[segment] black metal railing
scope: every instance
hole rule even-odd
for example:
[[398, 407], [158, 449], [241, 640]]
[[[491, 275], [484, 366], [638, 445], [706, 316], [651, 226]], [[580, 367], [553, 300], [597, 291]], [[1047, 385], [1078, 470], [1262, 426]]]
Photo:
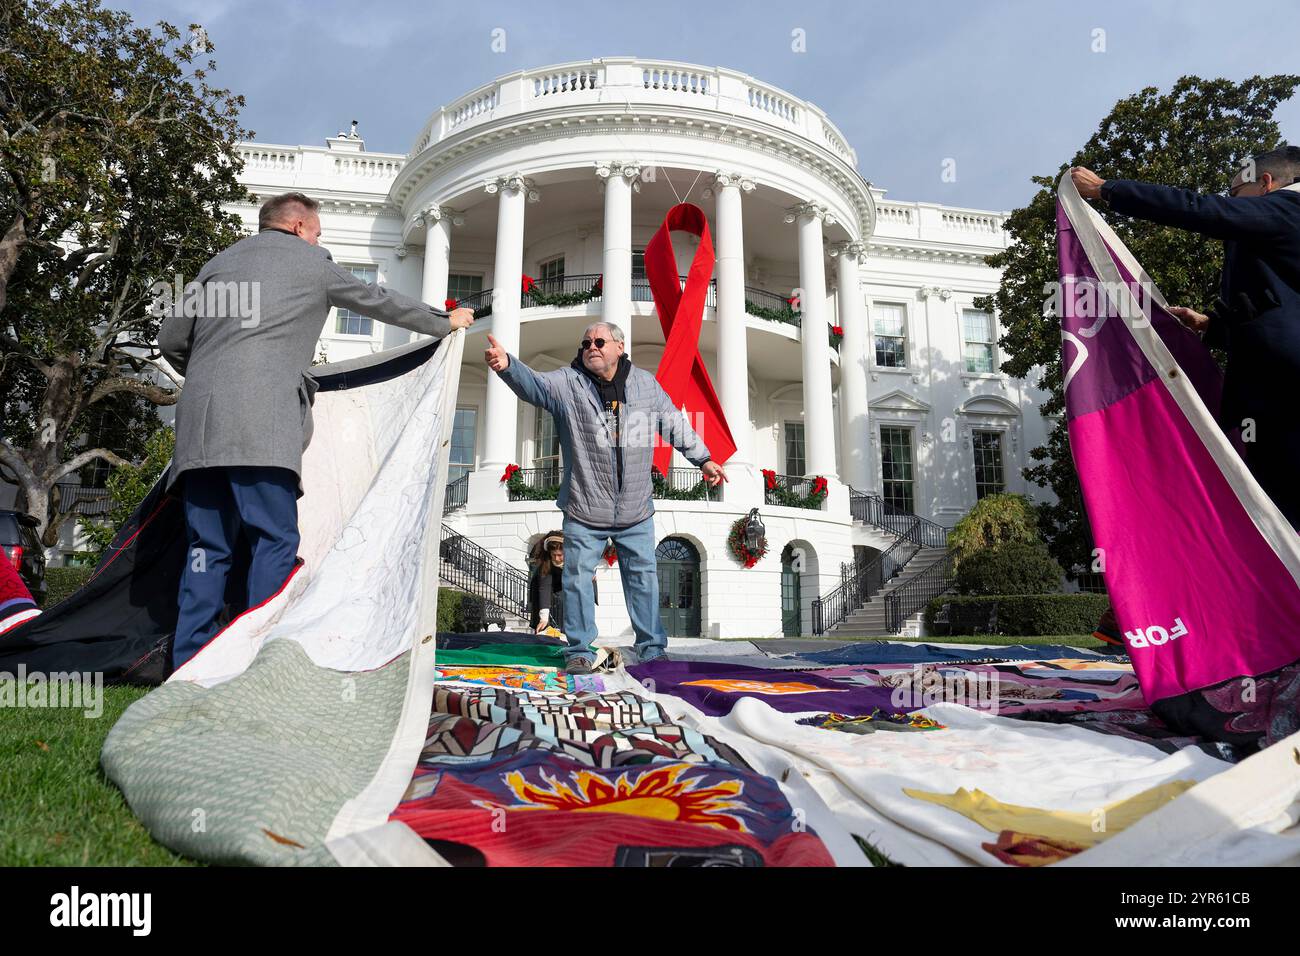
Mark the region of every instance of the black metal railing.
[[468, 484], [469, 474], [467, 473], [446, 486], [443, 511], [444, 515], [450, 514], [466, 506], [468, 494]]
[[[595, 301], [602, 298], [602, 290], [597, 284], [601, 279], [600, 274], [576, 274], [544, 279], [536, 279], [528, 291], [521, 291], [521, 308], [530, 308], [548, 305], [571, 306], [584, 304], [589, 301]], [[564, 297], [561, 302], [546, 301], [555, 297]]]
[[703, 480], [701, 470], [693, 468], [670, 468], [667, 476], [661, 476], [656, 470], [652, 486], [652, 498], [664, 500], [701, 500], [713, 502], [721, 501], [721, 487], [713, 487]]
[[807, 500], [812, 493], [815, 478], [799, 476], [773, 475], [773, 485], [769, 485], [766, 475], [761, 477], [764, 482], [764, 503], [768, 505], [821, 509], [826, 499], [825, 494], [813, 504]]
[[528, 579], [525, 573], [509, 565], [493, 554], [444, 524], [441, 531], [440, 548], [440, 575], [443, 580], [482, 599], [508, 613], [526, 619], [528, 615]]
[[[599, 274], [579, 274], [546, 279], [534, 279], [533, 292], [521, 292], [521, 308], [529, 308], [544, 305], [543, 299], [552, 296], [591, 296], [585, 301], [597, 301], [602, 298], [603, 288], [596, 288], [596, 282], [602, 278]], [[800, 313], [794, 310], [788, 296], [749, 286], [744, 286], [745, 309], [749, 314], [799, 327], [802, 321]], [[473, 308], [476, 318], [491, 316], [494, 289], [486, 289], [456, 301], [457, 307]], [[631, 300], [635, 302], [652, 302], [653, 297], [648, 280], [645, 276], [633, 276], [631, 282]], [[706, 298], [706, 307], [717, 307], [717, 280], [711, 278]], [[680, 281], [684, 284], [687, 276], [679, 276]]]
[[530, 500], [554, 500], [558, 493], [562, 477], [562, 469], [557, 465], [547, 467], [523, 469], [518, 470], [507, 485], [509, 501]]
[[924, 607], [929, 601], [951, 589], [954, 583], [953, 556], [949, 552], [932, 565], [885, 596], [886, 628], [890, 633], [901, 633], [905, 620]]
[[905, 538], [901, 538], [889, 548], [869, 561], [841, 566], [842, 584], [824, 596], [814, 599], [811, 606], [813, 634], [822, 634], [841, 623], [853, 612], [869, 601], [891, 580], [900, 572], [916, 549], [915, 545]]
[[908, 535], [919, 546], [929, 548], [946, 547], [949, 529], [937, 523], [914, 514], [883, 500], [877, 495], [864, 493], [850, 487], [850, 509], [853, 520], [873, 525], [897, 536]]
[[[633, 276], [631, 288], [631, 299], [635, 302], [650, 302], [654, 300], [648, 278], [641, 276]], [[717, 302], [717, 296], [716, 279], [711, 279], [706, 296], [706, 307], [716, 308]], [[679, 276], [680, 281], [684, 287], [687, 277]]]

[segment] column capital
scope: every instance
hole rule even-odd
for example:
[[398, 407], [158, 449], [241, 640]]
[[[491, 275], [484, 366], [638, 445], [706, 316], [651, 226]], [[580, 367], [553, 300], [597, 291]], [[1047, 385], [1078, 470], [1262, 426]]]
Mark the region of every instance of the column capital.
[[919, 289], [919, 297], [923, 300], [927, 300], [932, 297], [937, 297], [943, 301], [947, 301], [953, 296], [953, 289], [936, 286], [924, 286]]
[[842, 254], [847, 257], [862, 261], [865, 255], [865, 244], [860, 241], [840, 241], [829, 244], [828, 252], [832, 259]]
[[751, 178], [740, 172], [731, 170], [717, 170], [711, 180], [710, 187], [704, 191], [704, 198], [711, 198], [713, 191], [728, 187], [736, 187], [747, 193], [752, 191], [757, 187]]
[[405, 258], [408, 253], [408, 248], [403, 244], [398, 244], [393, 247], [393, 252], [397, 259], [401, 260]]
[[802, 217], [821, 219], [826, 225], [833, 225], [836, 221], [834, 215], [830, 212], [825, 204], [809, 201], [805, 201], [786, 208], [785, 213], [785, 222], [792, 223]]
[[432, 226], [443, 219], [447, 219], [453, 226], [464, 225], [464, 215], [462, 211], [448, 206], [436, 203], [430, 203], [419, 210], [414, 218], [414, 222], [417, 226], [424, 227]]
[[503, 190], [510, 190], [524, 192], [528, 202], [536, 202], [540, 200], [540, 195], [533, 180], [517, 172], [512, 174], [496, 177], [485, 181], [483, 185], [484, 191], [493, 195]]
[[639, 162], [634, 160], [603, 160], [594, 163], [596, 175], [603, 180], [615, 175], [621, 175], [630, 181], [638, 179], [644, 166]]

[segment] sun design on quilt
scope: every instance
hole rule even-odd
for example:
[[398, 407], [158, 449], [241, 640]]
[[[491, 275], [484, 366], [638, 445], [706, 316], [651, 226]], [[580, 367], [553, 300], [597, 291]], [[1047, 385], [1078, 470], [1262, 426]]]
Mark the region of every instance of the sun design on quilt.
[[740, 800], [745, 785], [740, 780], [726, 780], [710, 785], [698, 774], [699, 768], [688, 764], [667, 764], [643, 771], [627, 771], [614, 778], [589, 770], [570, 773], [570, 784], [544, 772], [540, 774], [544, 784], [532, 784], [518, 770], [505, 774], [505, 782], [520, 803], [503, 805], [488, 801], [475, 801], [476, 805], [491, 809], [622, 813], [663, 820], [706, 825], [744, 833], [752, 832], [739, 814], [748, 809]]
[[848, 688], [842, 689], [828, 688], [808, 683], [795, 681], [787, 682], [772, 682], [756, 680], [732, 679], [703, 679], [683, 682], [681, 686], [701, 686], [729, 693], [777, 695], [788, 695], [812, 693], [848, 693]]

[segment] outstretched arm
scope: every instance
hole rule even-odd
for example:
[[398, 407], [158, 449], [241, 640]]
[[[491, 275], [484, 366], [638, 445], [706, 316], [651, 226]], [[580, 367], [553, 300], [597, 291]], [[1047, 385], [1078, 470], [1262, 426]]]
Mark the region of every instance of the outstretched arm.
[[700, 468], [709, 482], [714, 485], [726, 480], [725, 472], [719, 464], [711, 460], [707, 446], [687, 421], [685, 414], [674, 406], [666, 391], [656, 382], [656, 409], [659, 433], [690, 462]]
[[496, 372], [518, 397], [531, 404], [539, 406], [554, 414], [558, 414], [560, 405], [559, 392], [563, 377], [562, 371], [539, 373], [533, 370], [516, 357], [510, 355], [489, 333], [485, 359], [489, 367]]
[[467, 310], [456, 310], [469, 313], [469, 317], [458, 316], [453, 323], [451, 314], [376, 283], [367, 283], [327, 258], [323, 266], [329, 304], [335, 307], [346, 308], [381, 322], [438, 338], [446, 336], [454, 328], [465, 328], [472, 319], [472, 313]]

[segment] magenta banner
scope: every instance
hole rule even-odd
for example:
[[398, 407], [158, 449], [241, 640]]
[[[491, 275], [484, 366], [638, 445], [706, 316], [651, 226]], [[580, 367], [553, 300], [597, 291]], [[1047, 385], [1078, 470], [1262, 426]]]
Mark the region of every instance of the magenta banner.
[[1080, 198], [1067, 173], [1058, 185], [1059, 308], [1067, 421], [1071, 447], [1108, 592], [1145, 698], [1163, 720], [1186, 731], [1237, 744], [1270, 743], [1300, 729], [1300, 539], [1252, 477], [1233, 444], [1241, 435], [1226, 435], [1215, 420], [1223, 378], [1207, 347], [1167, 312], [1160, 292], [1104, 220]]

